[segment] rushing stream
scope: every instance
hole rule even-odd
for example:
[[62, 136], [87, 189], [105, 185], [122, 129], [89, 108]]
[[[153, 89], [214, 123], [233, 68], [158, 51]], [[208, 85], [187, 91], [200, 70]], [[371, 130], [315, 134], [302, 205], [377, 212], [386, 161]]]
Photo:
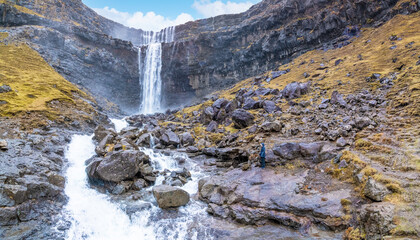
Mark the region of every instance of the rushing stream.
[[[204, 218], [208, 218], [204, 204], [191, 198], [190, 204], [177, 210], [165, 211], [158, 208], [151, 192], [152, 186], [144, 190], [142, 199], [137, 201], [122, 199], [114, 199], [109, 195], [90, 188], [85, 170], [85, 161], [95, 154], [95, 147], [91, 136], [74, 135], [66, 153], [70, 165], [67, 171], [67, 184], [64, 192], [70, 198], [65, 210], [65, 217], [67, 221], [71, 222], [71, 226], [67, 233], [66, 239], [196, 239], [201, 235], [200, 239], [210, 239], [204, 227], [200, 228], [198, 223]], [[166, 169], [171, 171], [180, 169], [177, 163], [174, 159], [178, 153], [171, 156], [166, 156], [156, 152], [152, 149], [142, 149], [150, 157], [155, 169], [162, 171]], [[203, 176], [198, 167], [187, 161], [186, 166], [191, 170], [192, 180], [182, 187], [192, 195], [196, 194], [198, 181]], [[139, 210], [130, 214], [126, 213], [128, 208]], [[161, 183], [165, 177], [161, 175], [157, 180], [157, 184]]]

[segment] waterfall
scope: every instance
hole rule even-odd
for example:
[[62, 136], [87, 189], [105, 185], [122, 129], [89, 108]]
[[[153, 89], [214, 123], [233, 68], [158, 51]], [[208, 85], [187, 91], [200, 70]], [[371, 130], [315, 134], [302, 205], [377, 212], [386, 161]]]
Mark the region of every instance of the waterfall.
[[[145, 31], [141, 37], [141, 45], [139, 48], [139, 58], [138, 56], [139, 65], [140, 85], [142, 89], [141, 96], [141, 100], [140, 113], [149, 114], [162, 111], [161, 101], [162, 85], [161, 77], [162, 59], [162, 43], [174, 42], [175, 31], [175, 27], [169, 27], [158, 32]], [[146, 45], [146, 52], [144, 57], [142, 57], [141, 49]]]

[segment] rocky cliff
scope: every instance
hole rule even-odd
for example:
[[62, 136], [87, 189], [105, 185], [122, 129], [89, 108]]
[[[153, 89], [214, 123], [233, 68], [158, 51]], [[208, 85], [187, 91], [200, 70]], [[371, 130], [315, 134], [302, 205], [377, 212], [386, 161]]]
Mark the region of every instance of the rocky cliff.
[[138, 60], [137, 49], [131, 42], [111, 37], [118, 30], [122, 37], [127, 36], [136, 36], [136, 34], [128, 34], [129, 31], [136, 31], [101, 17], [92, 10], [83, 5], [81, 1], [57, 1], [21, 1], [16, 5], [9, 2], [0, 1], [0, 11], [3, 15], [0, 19], [0, 26], [9, 27], [3, 30], [10, 34], [5, 42], [19, 41], [29, 43], [31, 47], [39, 52], [44, 59], [68, 80], [85, 90], [93, 94], [100, 105], [108, 111], [118, 105], [123, 112], [130, 113], [137, 111], [139, 104], [139, 89]]
[[[250, 8], [247, 12], [234, 15], [226, 15], [187, 23], [176, 27], [176, 39], [174, 43], [164, 45], [162, 75], [165, 100], [167, 105], [177, 105], [189, 102], [184, 99], [200, 98], [216, 90], [226, 88], [236, 82], [272, 69], [311, 49], [320, 48], [327, 49], [341, 47], [349, 43], [351, 38], [357, 35], [361, 26], [379, 25], [388, 20], [394, 15], [398, 13], [406, 14], [418, 10], [420, 4], [416, 1], [402, 1], [390, 0], [372, 1], [368, 0], [356, 1], [352, 0], [340, 1], [312, 0], [265, 0]], [[180, 94], [185, 97], [179, 99]]]

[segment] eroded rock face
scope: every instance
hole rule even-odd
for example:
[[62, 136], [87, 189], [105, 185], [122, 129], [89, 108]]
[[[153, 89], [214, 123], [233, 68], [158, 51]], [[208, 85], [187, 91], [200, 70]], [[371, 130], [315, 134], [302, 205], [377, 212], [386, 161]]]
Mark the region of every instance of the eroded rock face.
[[189, 201], [189, 194], [185, 191], [179, 188], [173, 186], [161, 185], [159, 186], [155, 186], [153, 189], [153, 194], [160, 208], [167, 208], [178, 207], [186, 205]]
[[299, 191], [299, 186], [304, 183], [307, 175], [307, 171], [294, 175], [277, 174], [272, 170], [268, 170], [252, 169], [245, 172], [239, 169], [235, 169], [219, 176], [201, 179], [199, 183], [199, 190], [200, 198], [209, 203], [209, 212], [222, 217], [230, 217], [242, 223], [251, 224], [261, 224], [273, 219], [277, 219], [279, 223], [296, 228], [302, 228], [310, 224], [312, 218], [333, 229], [339, 229], [345, 226], [344, 222], [333, 223], [328, 221], [328, 218], [339, 218], [345, 215], [342, 210], [341, 199], [350, 197], [350, 190], [340, 190], [324, 193], [301, 194]]

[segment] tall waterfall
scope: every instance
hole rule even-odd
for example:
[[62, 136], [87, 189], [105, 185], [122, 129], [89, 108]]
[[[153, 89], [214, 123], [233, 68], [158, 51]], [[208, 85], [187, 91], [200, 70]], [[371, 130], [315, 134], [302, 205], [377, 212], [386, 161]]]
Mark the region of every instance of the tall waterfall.
[[[162, 57], [162, 43], [174, 42], [175, 27], [169, 27], [158, 32], [145, 32], [141, 37], [141, 46], [139, 49], [139, 53], [138, 62], [139, 60], [140, 85], [142, 89], [141, 96], [141, 100], [140, 113], [149, 114], [161, 111], [161, 100], [162, 84], [161, 79]], [[147, 48], [144, 58], [142, 55], [141, 50], [145, 45]]]

